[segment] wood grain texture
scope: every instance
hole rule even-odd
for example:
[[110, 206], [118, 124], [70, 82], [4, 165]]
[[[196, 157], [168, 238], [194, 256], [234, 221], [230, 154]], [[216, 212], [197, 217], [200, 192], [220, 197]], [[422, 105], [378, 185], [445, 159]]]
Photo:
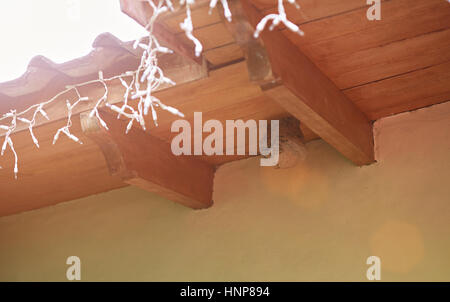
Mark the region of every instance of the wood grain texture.
[[108, 125], [109, 131], [101, 127], [95, 117], [90, 118], [88, 114], [81, 114], [80, 118], [84, 133], [99, 146], [103, 153], [112, 176], [117, 176], [126, 183], [136, 186], [159, 195], [173, 201], [195, 209], [206, 208], [212, 205], [212, 198], [214, 171], [214, 167], [194, 157], [182, 157], [174, 155], [169, 144], [144, 132], [142, 129], [132, 128], [127, 135], [123, 131], [126, 126], [124, 122], [115, 118], [112, 114], [102, 112], [103, 118]]
[[[340, 54], [349, 54], [366, 49], [380, 47], [398, 41], [407, 39], [445, 29], [450, 27], [450, 10], [446, 1], [436, 0], [418, 0], [414, 1], [404, 0], [394, 0], [382, 2], [382, 20], [378, 22], [370, 21], [366, 18], [366, 6], [327, 18], [320, 19], [300, 25], [305, 32], [305, 36], [299, 37], [287, 30], [282, 30], [285, 35], [314, 61], [322, 60], [329, 56]], [[343, 3], [348, 1], [339, 1]]]
[[395, 77], [346, 90], [344, 92], [362, 111], [367, 112], [370, 119], [375, 120], [383, 117], [448, 101], [450, 100], [450, 61], [442, 64], [433, 66]]
[[229, 63], [236, 62], [244, 59], [244, 55], [241, 48], [235, 43], [231, 43], [229, 44], [207, 50], [204, 52], [204, 56], [211, 64], [213, 68], [221, 65], [225, 65]]
[[327, 70], [327, 75], [333, 80], [340, 89], [345, 89], [369, 83], [434, 65], [437, 65], [450, 60], [450, 29], [447, 29], [419, 36], [409, 39], [394, 42], [383, 46], [356, 51], [350, 55], [346, 54], [340, 54], [332, 55], [323, 60], [316, 62], [320, 69]]
[[[190, 43], [186, 43], [180, 40], [168, 29], [164, 23], [156, 22], [153, 26], [153, 34], [159, 41], [163, 45], [168, 47], [179, 54], [198, 64], [203, 64], [203, 56], [196, 57], [194, 53], [194, 46]], [[132, 0], [120, 0], [120, 5], [122, 12], [126, 14], [145, 28], [147, 25], [153, 12], [151, 6], [147, 2]]]
[[[232, 40], [229, 34], [224, 29], [224, 25], [220, 16], [221, 9], [220, 5], [210, 12], [209, 6], [209, 2], [199, 1], [192, 9], [192, 16], [194, 28], [194, 34], [202, 43], [204, 47], [203, 56], [206, 58], [213, 68], [217, 66], [236, 61], [244, 57], [240, 48]], [[173, 13], [163, 17], [162, 21], [172, 33], [176, 34], [178, 38], [183, 40], [186, 43], [191, 44], [192, 42], [186, 39], [183, 32], [180, 27], [180, 23], [182, 23], [185, 17], [185, 10], [177, 10]]]
[[[296, 47], [289, 39], [280, 32], [265, 30], [261, 35], [272, 65], [273, 72], [281, 81], [281, 85], [266, 90], [265, 94], [269, 96], [285, 109], [356, 164], [362, 165], [374, 162], [372, 125], [365, 115]], [[247, 2], [241, 2], [243, 9], [247, 15], [250, 23], [255, 26], [262, 16], [253, 5]]]
[[[219, 13], [219, 8], [216, 8], [210, 11], [209, 6], [209, 2], [201, 4], [199, 1], [199, 4], [191, 9], [191, 14], [193, 22], [194, 27], [197, 29], [210, 25], [217, 23], [221, 23], [221, 19]], [[182, 33], [183, 31], [180, 27], [180, 23], [184, 23], [183, 22], [186, 16], [185, 10], [181, 10], [169, 15], [162, 19], [163, 23], [174, 33]]]
[[[368, 6], [364, 1], [358, 0], [302, 0], [300, 11], [290, 4], [285, 5], [289, 19], [300, 25], [307, 35], [302, 38], [280, 26], [276, 30], [280, 29], [321, 71], [341, 89], [347, 89], [377, 82], [399, 76], [446, 62], [448, 58], [448, 38], [445, 31], [450, 28], [450, 9], [447, 1], [437, 0], [390, 0], [382, 1], [382, 21], [374, 22], [367, 20], [366, 13]], [[201, 1], [193, 10], [195, 16], [194, 25], [208, 45], [204, 55], [212, 65], [226, 64], [243, 57], [242, 52], [235, 43], [224, 44], [229, 38], [215, 37], [224, 31], [220, 25], [220, 8], [213, 10], [212, 15], [207, 14], [208, 8], [208, 1]], [[184, 17], [184, 10], [178, 10], [174, 15], [167, 15], [164, 21], [174, 33], [180, 33], [178, 24]], [[276, 0], [251, 0], [262, 14], [276, 12]], [[381, 90], [390, 91], [394, 89], [390, 80], [376, 86]], [[383, 99], [378, 99], [379, 107], [395, 108], [395, 103], [388, 103]], [[202, 28], [213, 26], [221, 27], [217, 32]], [[375, 113], [363, 110], [367, 116], [383, 117]], [[404, 110], [408, 110], [408, 106], [404, 103]], [[411, 109], [417, 108], [412, 104]], [[391, 114], [396, 112], [387, 110]]]
[[[322, 18], [330, 16], [346, 11], [363, 6], [365, 6], [365, 1], [355, 0], [323, 0], [319, 1], [313, 0], [297, 0], [298, 4], [302, 7], [299, 11], [292, 5], [286, 3], [285, 7], [288, 14], [292, 15], [296, 12], [302, 15], [305, 21], [313, 19]], [[259, 10], [266, 12], [275, 12], [277, 5], [277, 1], [271, 0], [250, 0], [255, 6]], [[296, 21], [301, 21], [297, 19], [293, 19]]]
[[229, 1], [229, 8], [233, 17], [230, 23], [227, 21], [225, 16], [222, 13], [222, 18], [237, 45], [242, 49], [246, 62], [250, 81], [251, 81], [261, 86], [275, 82], [277, 80], [274, 75], [269, 57], [261, 39], [254, 39], [254, 28], [249, 22], [247, 17], [242, 7], [241, 2], [237, 1]]
[[7, 150], [4, 157], [0, 157], [0, 193], [0, 216], [3, 216], [56, 204], [60, 202], [79, 198], [127, 186], [119, 178], [110, 175], [103, 156], [99, 148], [84, 136], [78, 119], [74, 116], [72, 131], [83, 142], [82, 146], [62, 136], [54, 146], [52, 143], [53, 137], [57, 129], [65, 125], [65, 121], [57, 121], [35, 129], [35, 133], [40, 142], [40, 149], [36, 148], [32, 142], [28, 132], [24, 131], [13, 134], [15, 148], [19, 156], [19, 171], [18, 180], [14, 179], [13, 170], [14, 158], [11, 152]]
[[[199, 28], [195, 29], [193, 33], [198, 40], [202, 43], [204, 51], [215, 48], [222, 47], [229, 44], [234, 42], [233, 38], [227, 29], [224, 23], [220, 22], [221, 23], [216, 23]], [[192, 43], [186, 36], [184, 32], [176, 34], [176, 38], [184, 43]]]

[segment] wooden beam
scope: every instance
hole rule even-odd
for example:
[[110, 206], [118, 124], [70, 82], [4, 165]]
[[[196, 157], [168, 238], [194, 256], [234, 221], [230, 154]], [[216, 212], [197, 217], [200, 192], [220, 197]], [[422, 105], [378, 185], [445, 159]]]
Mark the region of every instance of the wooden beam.
[[[203, 56], [196, 57], [194, 51], [194, 46], [186, 44], [183, 40], [178, 39], [164, 24], [157, 22], [154, 25], [153, 32], [154, 36], [158, 39], [161, 44], [168, 47], [177, 53], [200, 65], [204, 65], [204, 60]], [[120, 0], [121, 11], [126, 14], [145, 28], [152, 14], [152, 10], [147, 1], [137, 0]]]
[[101, 127], [95, 117], [91, 118], [86, 112], [80, 115], [81, 123], [84, 134], [95, 142], [102, 151], [111, 175], [120, 177], [124, 182], [158, 194], [168, 199], [192, 208], [197, 209], [210, 207], [213, 203], [212, 198], [214, 167], [196, 158], [183, 156], [175, 156], [172, 152], [169, 144], [154, 137], [137, 128], [132, 128], [128, 134], [123, 133], [126, 126], [124, 122], [117, 119], [109, 113], [101, 112], [102, 117], [108, 125], [108, 131]]
[[[266, 76], [260, 76], [256, 79], [266, 94], [318, 135], [332, 145], [346, 157], [358, 165], [364, 165], [374, 162], [374, 155], [372, 125], [368, 118], [338, 89], [289, 39], [280, 32], [266, 30], [260, 35], [267, 57], [267, 61], [263, 66], [270, 66], [270, 72], [266, 71]], [[240, 32], [249, 28], [254, 28], [263, 16], [250, 1], [241, 1], [233, 0], [230, 4], [235, 22], [234, 26], [238, 44], [243, 45], [247, 57], [251, 57], [255, 49], [261, 54], [260, 46], [254, 46], [256, 42], [246, 41], [240, 41], [239, 37], [249, 37], [249, 34]], [[249, 73], [259, 74], [249, 69]], [[246, 21], [250, 25], [243, 25]]]
[[264, 85], [275, 81], [275, 76], [273, 73], [271, 64], [266, 49], [259, 39], [254, 39], [253, 34], [254, 30], [251, 24], [249, 23], [240, 3], [236, 1], [230, 2], [230, 9], [232, 13], [232, 21], [230, 22], [226, 19], [221, 9], [221, 17], [226, 26], [233, 36], [235, 41], [241, 48], [244, 54], [247, 66], [250, 81], [251, 81], [260, 85]]

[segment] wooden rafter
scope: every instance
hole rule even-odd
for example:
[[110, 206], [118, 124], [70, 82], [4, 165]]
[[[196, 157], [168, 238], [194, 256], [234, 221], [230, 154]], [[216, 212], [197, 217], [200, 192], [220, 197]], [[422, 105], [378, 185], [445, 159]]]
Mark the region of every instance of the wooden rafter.
[[[250, 1], [244, 1], [232, 0], [231, 5], [234, 19], [234, 23], [229, 26], [233, 32], [237, 42], [244, 50], [248, 63], [250, 78], [258, 83], [267, 95], [326, 141], [332, 145], [345, 156], [358, 165], [371, 164], [374, 160], [372, 124], [368, 119], [304, 54], [285, 36], [279, 31], [272, 31], [266, 30], [262, 33], [260, 42], [255, 42], [251, 36], [250, 29], [254, 28], [263, 16]], [[259, 64], [252, 64], [253, 58], [258, 58]]]
[[95, 142], [101, 149], [111, 175], [120, 177], [124, 182], [158, 194], [168, 199], [195, 209], [206, 208], [212, 205], [212, 198], [214, 167], [194, 157], [177, 156], [173, 155], [169, 144], [154, 137], [134, 126], [127, 135], [123, 132], [124, 122], [117, 119], [109, 113], [103, 112], [102, 115], [110, 130], [105, 129], [98, 124], [96, 117], [90, 118], [88, 114], [80, 114], [81, 123], [84, 134]]

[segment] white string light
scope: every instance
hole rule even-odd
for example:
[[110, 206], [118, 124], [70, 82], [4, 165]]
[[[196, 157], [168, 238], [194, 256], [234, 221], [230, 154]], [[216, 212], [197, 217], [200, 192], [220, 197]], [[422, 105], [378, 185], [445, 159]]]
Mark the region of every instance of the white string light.
[[[304, 35], [304, 32], [295, 24], [287, 19], [287, 17], [284, 6], [283, 0], [278, 0], [278, 14], [270, 14], [261, 19], [256, 28], [254, 35], [255, 38], [258, 38], [260, 34], [265, 28], [268, 22], [273, 21], [269, 28], [271, 31], [277, 26], [282, 23], [290, 30], [302, 36]], [[297, 10], [301, 7], [296, 3], [296, 0], [288, 0], [289, 3], [296, 6]]]
[[[135, 123], [139, 124], [143, 130], [147, 130], [144, 117], [151, 111], [153, 123], [158, 126], [156, 108], [160, 108], [180, 117], [185, 117], [178, 109], [165, 105], [152, 93], [162, 85], [176, 85], [173, 81], [165, 76], [158, 64], [157, 55], [162, 54], [173, 53], [169, 48], [161, 46], [153, 34], [153, 27], [158, 17], [163, 13], [175, 10], [171, 0], [158, 0], [157, 5], [154, 0], [146, 0], [154, 11], [146, 28], [148, 32], [148, 43], [141, 43], [142, 39], [137, 39], [133, 45], [134, 48], [140, 47], [144, 50], [137, 70], [131, 71], [105, 79], [101, 70], [97, 79], [70, 86], [48, 100], [31, 106], [21, 112], [12, 110], [0, 117], [0, 122], [8, 121], [8, 124], [0, 124], [0, 129], [5, 131], [0, 155], [3, 156], [8, 147], [13, 154], [15, 159], [14, 174], [17, 180], [18, 168], [18, 155], [15, 149], [11, 135], [16, 129], [18, 122], [26, 124], [34, 144], [39, 148], [39, 142], [33, 131], [38, 115], [42, 115], [46, 120], [51, 120], [45, 111], [46, 107], [72, 92], [78, 97], [72, 102], [66, 98], [67, 116], [67, 121], [66, 125], [58, 129], [53, 138], [53, 144], [56, 144], [62, 134], [75, 142], [82, 144], [80, 139], [71, 133], [72, 117], [75, 107], [83, 102], [92, 102], [89, 98], [80, 94], [79, 88], [94, 84], [101, 84], [104, 88], [104, 94], [95, 102], [95, 106], [90, 112], [89, 117], [96, 117], [102, 127], [108, 130], [108, 126], [99, 114], [99, 108], [104, 106], [117, 113], [117, 119], [122, 117], [129, 120], [126, 129], [127, 134]], [[278, 0], [278, 14], [269, 14], [262, 19], [257, 26], [254, 36], [257, 38], [268, 22], [273, 21], [269, 29], [271, 30], [281, 22], [289, 29], [303, 36], [303, 32], [296, 25], [288, 20], [284, 9], [283, 0]], [[188, 39], [192, 41], [195, 47], [195, 55], [199, 57], [203, 49], [201, 42], [193, 35], [193, 25], [191, 13], [191, 5], [195, 4], [195, 0], [179, 0], [180, 6], [184, 6], [186, 11], [186, 17], [180, 25]], [[125, 90], [121, 107], [108, 103], [108, 83], [119, 80]], [[225, 18], [230, 22], [232, 17], [227, 0], [221, 0]], [[218, 0], [210, 0], [210, 11], [216, 7]], [[137, 109], [129, 104], [129, 99], [137, 101]], [[298, 8], [296, 0], [286, 0]], [[141, 84], [146, 84], [146, 88], [141, 90]]]
[[194, 43], [195, 47], [195, 54], [197, 57], [201, 54], [203, 47], [199, 40], [193, 35], [193, 25], [191, 15], [190, 5], [188, 1], [186, 4], [186, 18], [185, 18], [183, 23], [180, 23], [180, 28], [185, 31], [185, 34], [187, 37], [189, 39]]

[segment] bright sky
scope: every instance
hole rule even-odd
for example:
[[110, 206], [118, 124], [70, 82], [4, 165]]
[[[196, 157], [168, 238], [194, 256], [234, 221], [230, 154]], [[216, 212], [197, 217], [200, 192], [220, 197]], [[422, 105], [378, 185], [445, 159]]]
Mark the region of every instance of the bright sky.
[[12, 80], [20, 76], [24, 73], [31, 58], [37, 55], [43, 55], [55, 62], [59, 63], [80, 57], [88, 53], [96, 36], [104, 32], [109, 32], [125, 42], [145, 35], [145, 30], [132, 19], [120, 11], [119, 0], [13, 0], [11, 1], [0, 1], [0, 82]]

